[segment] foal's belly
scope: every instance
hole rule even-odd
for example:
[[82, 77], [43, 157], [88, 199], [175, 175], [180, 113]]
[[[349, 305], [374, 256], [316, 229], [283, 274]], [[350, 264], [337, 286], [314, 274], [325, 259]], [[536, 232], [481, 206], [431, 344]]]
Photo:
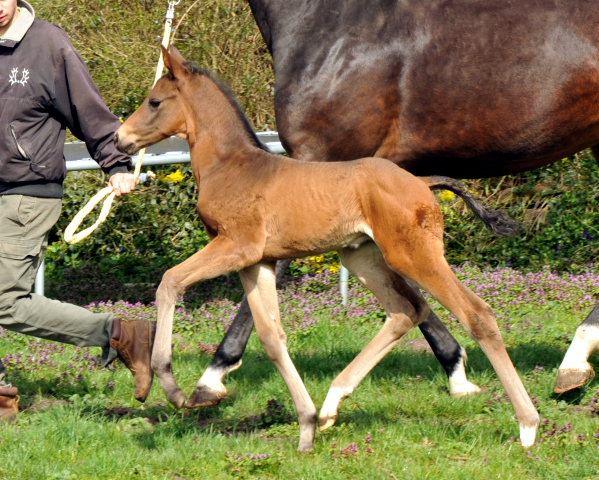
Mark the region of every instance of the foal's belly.
[[357, 248], [365, 242], [372, 240], [372, 233], [369, 227], [363, 222], [342, 222], [338, 225], [323, 226], [315, 222], [313, 231], [300, 231], [290, 232], [272, 241], [267, 240], [263, 256], [267, 260], [276, 260], [298, 258], [340, 250], [346, 248]]

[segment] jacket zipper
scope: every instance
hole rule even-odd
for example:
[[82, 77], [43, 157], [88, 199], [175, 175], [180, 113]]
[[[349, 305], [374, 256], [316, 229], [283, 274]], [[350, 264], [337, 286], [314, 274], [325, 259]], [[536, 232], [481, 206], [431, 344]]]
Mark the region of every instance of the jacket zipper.
[[16, 133], [11, 124], [9, 127], [14, 140], [17, 148], [19, 152], [25, 159], [30, 160], [30, 158], [25, 151], [20, 145], [17, 138]]

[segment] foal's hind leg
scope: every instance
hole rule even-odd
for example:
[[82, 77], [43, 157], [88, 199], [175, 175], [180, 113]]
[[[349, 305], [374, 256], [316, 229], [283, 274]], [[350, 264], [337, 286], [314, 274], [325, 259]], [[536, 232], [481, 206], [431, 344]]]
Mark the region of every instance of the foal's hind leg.
[[288, 353], [286, 343], [286, 336], [281, 325], [276, 288], [274, 264], [263, 262], [243, 270], [239, 272], [255, 322], [257, 335], [267, 355], [280, 372], [290, 392], [298, 417], [300, 428], [300, 438], [298, 450], [303, 451], [312, 450], [316, 424], [316, 409]]
[[343, 259], [343, 263], [359, 278], [361, 282], [375, 294], [387, 312], [387, 319], [380, 332], [366, 348], [334, 381], [328, 393], [320, 414], [320, 428], [323, 430], [333, 425], [341, 402], [350, 395], [364, 377], [399, 341], [397, 327], [406, 316], [413, 318], [410, 313], [416, 313], [414, 305], [422, 312], [429, 312], [425, 320], [418, 324], [423, 319], [419, 316], [416, 323], [431, 346], [436, 357], [447, 372], [451, 395], [461, 396], [479, 392], [480, 388], [467, 380], [465, 372], [465, 361], [466, 353], [424, 301], [418, 288], [403, 279], [387, 265], [379, 248], [372, 242], [367, 242], [357, 250], [349, 249], [339, 252]]
[[482, 300], [464, 286], [455, 276], [443, 256], [441, 239], [422, 238], [429, 232], [419, 232], [422, 236], [418, 242], [410, 242], [411, 249], [409, 257], [405, 254], [406, 246], [397, 241], [389, 241], [387, 245], [379, 243], [389, 266], [402, 275], [406, 276], [433, 295], [440, 303], [458, 318], [470, 336], [475, 339], [489, 359], [510, 399], [520, 426], [520, 438], [523, 446], [531, 446], [534, 442], [539, 421], [539, 416], [508, 355], [495, 319], [489, 306]]
[[335, 424], [341, 402], [350, 395], [363, 379], [398, 342], [407, 333], [426, 318], [430, 309], [420, 294], [415, 292], [401, 277], [388, 268], [378, 247], [371, 241], [356, 249], [345, 249], [338, 252], [342, 262], [380, 301], [387, 313], [387, 319], [375, 337], [362, 351], [333, 381], [319, 415], [320, 430], [324, 430]]

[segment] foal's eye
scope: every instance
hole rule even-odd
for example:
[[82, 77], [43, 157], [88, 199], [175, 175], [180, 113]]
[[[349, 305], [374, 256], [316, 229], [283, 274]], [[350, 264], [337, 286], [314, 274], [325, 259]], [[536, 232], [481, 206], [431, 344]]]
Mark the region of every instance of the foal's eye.
[[152, 108], [158, 108], [160, 106], [161, 102], [158, 100], [151, 100], [150, 99], [149, 104]]

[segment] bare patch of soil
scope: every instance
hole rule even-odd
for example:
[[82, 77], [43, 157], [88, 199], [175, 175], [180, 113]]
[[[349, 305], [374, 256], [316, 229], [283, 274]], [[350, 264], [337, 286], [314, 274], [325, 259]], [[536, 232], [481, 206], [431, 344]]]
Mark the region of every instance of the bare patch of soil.
[[38, 413], [49, 409], [55, 407], [66, 406], [69, 402], [63, 399], [47, 398], [42, 399], [44, 400], [33, 402], [30, 404], [23, 407], [22, 410], [27, 411], [33, 413]]
[[411, 339], [404, 341], [402, 347], [407, 350], [410, 350], [417, 353], [421, 352], [429, 354], [434, 354], [430, 346], [427, 341], [423, 338], [417, 338], [415, 339]]

